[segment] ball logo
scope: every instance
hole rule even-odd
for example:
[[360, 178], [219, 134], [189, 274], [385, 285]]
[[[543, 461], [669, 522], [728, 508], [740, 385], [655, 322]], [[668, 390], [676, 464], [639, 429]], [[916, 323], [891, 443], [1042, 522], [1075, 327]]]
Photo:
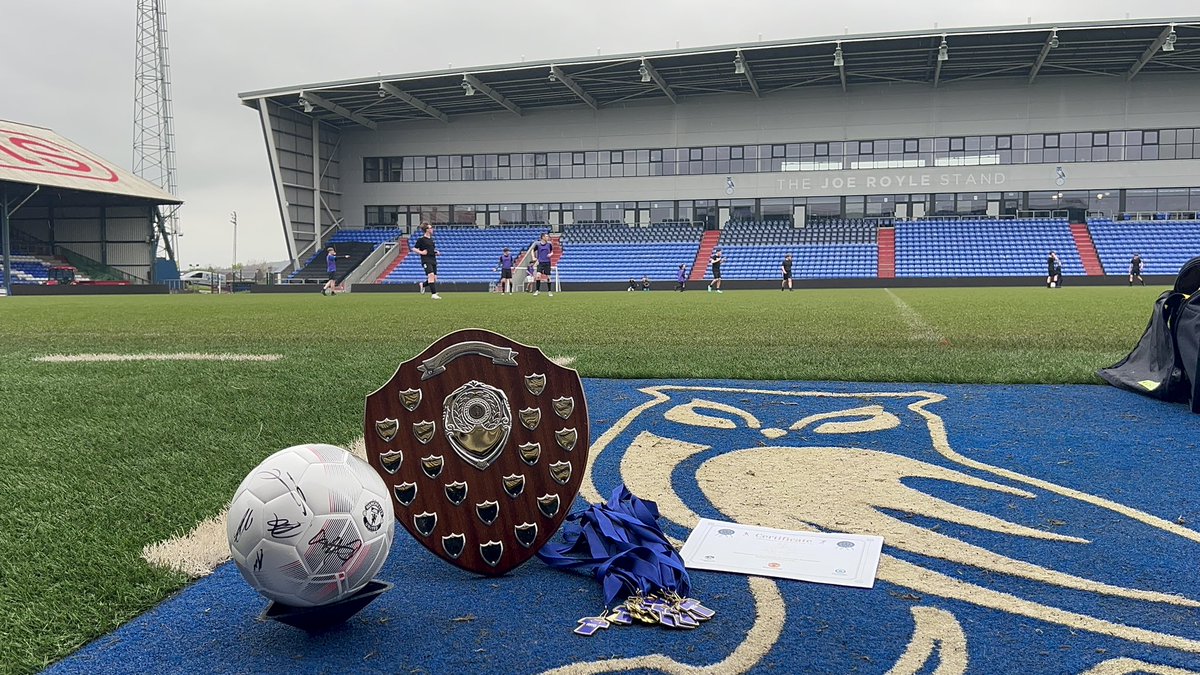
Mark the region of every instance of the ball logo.
[[384, 512], [379, 502], [372, 500], [364, 507], [363, 520], [364, 526], [371, 532], [377, 532], [383, 524], [384, 520]]
[[120, 180], [115, 171], [99, 161], [80, 152], [53, 141], [24, 132], [0, 127], [0, 169], [9, 169], [115, 183]]

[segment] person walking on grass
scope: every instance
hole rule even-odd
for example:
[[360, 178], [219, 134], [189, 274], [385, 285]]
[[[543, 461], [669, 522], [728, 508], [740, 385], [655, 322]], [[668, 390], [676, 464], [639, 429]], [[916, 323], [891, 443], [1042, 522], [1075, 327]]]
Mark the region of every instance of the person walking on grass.
[[1142, 274], [1143, 261], [1139, 253], [1135, 253], [1130, 263], [1129, 274], [1129, 286], [1132, 286], [1135, 279], [1143, 286], [1146, 286]]
[[431, 298], [440, 301], [441, 297], [437, 292], [437, 256], [441, 254], [436, 249], [434, 241], [434, 226], [425, 222], [422, 226], [422, 237], [418, 239], [413, 249], [421, 256], [422, 265], [426, 274], [426, 282], [423, 288], [428, 288], [431, 294]]
[[551, 263], [551, 259], [553, 251], [553, 247], [548, 233], [543, 233], [540, 239], [535, 245], [535, 256], [537, 263], [537, 276], [535, 282], [534, 296], [540, 294], [540, 285], [543, 280], [547, 283], [548, 297], [553, 297], [552, 286], [550, 285]]
[[785, 290], [793, 290], [792, 281], [792, 266], [793, 262], [791, 254], [787, 254], [781, 264], [782, 281], [781, 284], [781, 291]]
[[680, 264], [677, 274], [677, 282], [675, 290], [682, 292], [686, 290], [686, 283], [688, 274], [686, 264]]
[[708, 285], [708, 293], [714, 290], [718, 293], [722, 293], [721, 288], [721, 266], [724, 260], [722, 252], [720, 248], [716, 248], [713, 253], [710, 262], [713, 278]]
[[337, 271], [336, 262], [338, 257], [345, 258], [350, 258], [349, 255], [338, 256], [334, 247], [331, 245], [326, 248], [327, 276], [327, 280], [322, 289], [322, 295], [333, 295], [336, 293]]

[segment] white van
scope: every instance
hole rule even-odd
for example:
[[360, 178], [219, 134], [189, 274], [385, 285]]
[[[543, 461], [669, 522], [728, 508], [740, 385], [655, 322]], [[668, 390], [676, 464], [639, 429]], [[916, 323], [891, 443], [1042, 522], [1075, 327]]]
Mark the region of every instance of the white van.
[[193, 270], [185, 273], [181, 274], [180, 279], [186, 287], [201, 287], [210, 288], [214, 286], [223, 285], [225, 282], [225, 275], [203, 270]]

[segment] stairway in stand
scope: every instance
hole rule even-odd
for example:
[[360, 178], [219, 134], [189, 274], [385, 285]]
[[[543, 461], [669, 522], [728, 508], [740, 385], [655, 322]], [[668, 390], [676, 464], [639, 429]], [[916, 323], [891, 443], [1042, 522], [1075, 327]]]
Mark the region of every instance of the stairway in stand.
[[550, 241], [552, 245], [551, 266], [556, 268], [563, 254], [562, 244], [560, 239], [561, 235], [552, 234], [550, 237]]
[[706, 230], [702, 237], [701, 244], [691, 268], [689, 281], [703, 281], [708, 268], [712, 253], [716, 246], [720, 238], [721, 230]]
[[878, 278], [895, 278], [895, 229], [891, 227], [880, 227], [878, 231], [877, 243], [878, 253], [877, 274]]
[[1083, 223], [1072, 223], [1070, 227], [1080, 258], [1087, 275], [1092, 276], [1100, 276], [1105, 274], [1087, 225]]
[[394, 261], [387, 267], [374, 283], [383, 283], [390, 273], [401, 264], [409, 252], [409, 245], [407, 236], [403, 236], [400, 241], [399, 245], [400, 249], [398, 254]]

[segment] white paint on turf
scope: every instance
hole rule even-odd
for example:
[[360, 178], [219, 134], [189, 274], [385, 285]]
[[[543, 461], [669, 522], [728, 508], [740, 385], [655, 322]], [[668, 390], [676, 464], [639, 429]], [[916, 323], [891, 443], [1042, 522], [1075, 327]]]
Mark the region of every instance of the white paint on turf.
[[[194, 579], [207, 576], [218, 566], [231, 559], [225, 526], [227, 514], [227, 507], [218, 514], [201, 522], [185, 535], [174, 537], [164, 541], [145, 546], [141, 556], [152, 565], [181, 572]], [[359, 437], [348, 448], [350, 452], [361, 459], [366, 459], [365, 438]]]
[[33, 358], [33, 362], [52, 363], [161, 361], [238, 361], [261, 362], [276, 361], [284, 357], [277, 354], [254, 354], [168, 353], [124, 354], [101, 353], [97, 354], [56, 354]]
[[943, 335], [923, 319], [921, 315], [907, 303], [889, 289], [884, 288], [885, 292], [891, 297], [902, 319], [907, 325], [910, 331], [910, 338], [915, 341], [940, 343], [945, 339]]

